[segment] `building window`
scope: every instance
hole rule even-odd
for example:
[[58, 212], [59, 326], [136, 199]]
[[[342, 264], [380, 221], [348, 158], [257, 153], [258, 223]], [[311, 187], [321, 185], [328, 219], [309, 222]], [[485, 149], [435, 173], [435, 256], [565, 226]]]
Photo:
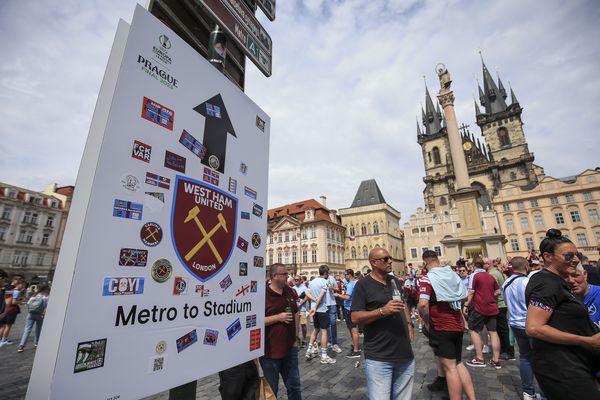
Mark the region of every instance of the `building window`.
[[290, 256], [289, 252], [285, 252], [284, 255], [284, 263], [287, 264], [289, 263], [289, 256]]
[[268, 235], [268, 240], [269, 244], [273, 244], [273, 235], [272, 233]]
[[311, 238], [316, 238], [317, 236], [316, 226], [312, 225], [314, 226], [311, 226]]
[[600, 245], [600, 231], [596, 231], [595, 234], [597, 245]]
[[287, 230], [284, 234], [284, 241], [287, 242], [289, 241], [289, 233]]
[[36, 265], [41, 266], [45, 265], [44, 264], [45, 254], [40, 252], [37, 257], [37, 261]]
[[510, 146], [511, 142], [509, 137], [508, 130], [504, 127], [502, 127], [497, 130], [497, 133], [499, 142], [502, 147], [506, 146]]
[[503, 211], [507, 212], [510, 211], [510, 203], [504, 203], [503, 206]]
[[429, 226], [425, 229], [427, 229], [427, 232], [433, 232], [433, 226]]
[[559, 204], [559, 200], [558, 197], [554, 196], [552, 197], [550, 197], [550, 201], [552, 205], [556, 205]]
[[44, 233], [42, 238], [41, 245], [43, 245], [47, 246], [49, 241], [49, 233]]
[[292, 241], [296, 241], [297, 240], [296, 231], [295, 229], [291, 231], [291, 239]]
[[532, 237], [525, 237], [525, 241], [527, 249], [528, 250], [535, 250], [535, 246], [534, 241]]
[[579, 211], [574, 210], [576, 211], [570, 211], [570, 215], [572, 220], [572, 222], [581, 222]]
[[419, 229], [417, 228], [413, 228], [412, 230], [412, 234], [417, 234], [419, 233]]
[[432, 151], [433, 153], [433, 159], [434, 165], [438, 165], [441, 164], [440, 152], [438, 147], [434, 147]]
[[307, 254], [307, 250], [303, 250], [302, 253], [302, 261], [303, 263], [307, 263], [308, 262], [307, 259], [308, 261]]
[[373, 233], [376, 235], [380, 234], [379, 233], [379, 228], [377, 222], [374, 222], [373, 227]]
[[21, 230], [19, 233], [17, 241], [20, 242], [28, 243], [32, 243], [33, 233], [32, 231], [26, 230]]
[[556, 224], [564, 224], [564, 218], [562, 212], [559, 212], [554, 214], [555, 218]]
[[444, 206], [447, 205], [447, 201], [445, 197], [443, 195], [439, 200], [440, 206]]
[[514, 230], [515, 228], [513, 219], [509, 218], [510, 219], [506, 219], [506, 225], [508, 230]]
[[53, 215], [48, 215], [47, 218], [45, 226], [48, 227], [53, 227], [54, 220], [55, 216]]
[[29, 211], [28, 211], [24, 214], [22, 222], [25, 223], [31, 223], [31, 214], [33, 214]]
[[565, 195], [566, 201], [567, 203], [571, 203], [575, 201], [574, 199], [574, 195], [572, 194], [567, 194]]
[[7, 230], [6, 227], [2, 226], [0, 226], [0, 241], [4, 241], [5, 240], [6, 230]]
[[588, 213], [590, 220], [595, 221], [599, 221], [600, 219], [600, 217], [597, 209], [595, 208], [589, 208], [588, 211]]
[[525, 208], [525, 205], [523, 201], [518, 201], [517, 203], [517, 207], [520, 211], [521, 210]]
[[422, 254], [426, 251], [430, 249], [427, 247], [422, 247], [421, 250], [421, 254]]
[[306, 228], [302, 228], [301, 233], [301, 238], [303, 239], [307, 239], [307, 235]]
[[278, 234], [278, 243], [281, 243], [282, 241], [282, 234], [280, 231]]
[[273, 263], [273, 255], [271, 252], [269, 255], [269, 265], [272, 265]]
[[297, 263], [297, 252], [295, 251], [293, 252], [292, 253], [292, 263], [295, 264]]
[[528, 229], [529, 227], [529, 221], [527, 216], [521, 216], [520, 219], [520, 221], [522, 229]]
[[280, 251], [277, 255], [277, 261], [278, 263], [282, 263], [282, 254]]
[[316, 263], [317, 261], [317, 251], [316, 249], [312, 249], [311, 252], [311, 257], [312, 263]]
[[364, 259], [368, 259], [368, 248], [365, 246], [363, 246], [363, 257]]
[[412, 248], [410, 249], [411, 259], [417, 259], [418, 257], [418, 252], [417, 248]]
[[519, 246], [518, 239], [512, 239], [510, 240], [512, 251], [519, 251]]
[[355, 236], [355, 229], [353, 225], [351, 225], [349, 231], [350, 236]]
[[589, 244], [586, 236], [585, 233], [577, 233], [576, 236], [578, 246], [582, 247], [586, 247], [590, 245]]
[[361, 224], [361, 235], [367, 235], [367, 229], [365, 224]]
[[441, 247], [439, 246], [434, 246], [434, 250], [438, 256], [442, 256]]
[[332, 253], [333, 258], [332, 262], [335, 263], [336, 263], [336, 258], [337, 252], [334, 250]]
[[356, 259], [357, 257], [356, 247], [355, 249], [354, 245], [351, 249], [351, 257], [352, 259]]
[[593, 199], [592, 192], [588, 191], [584, 192], [583, 191], [583, 195], [584, 201], [591, 201]]
[[537, 199], [532, 199], [530, 202], [532, 208], [535, 208], [539, 207], [539, 204]]
[[28, 263], [28, 259], [29, 253], [27, 252], [19, 251], [15, 250], [13, 257], [13, 265], [22, 266], [26, 266]]
[[12, 208], [13, 207], [7, 207], [5, 206], [2, 213], [1, 219], [4, 220], [11, 220]]
[[540, 214], [535, 214], [534, 217], [535, 225], [539, 227], [543, 227], [544, 225], [543, 216]]

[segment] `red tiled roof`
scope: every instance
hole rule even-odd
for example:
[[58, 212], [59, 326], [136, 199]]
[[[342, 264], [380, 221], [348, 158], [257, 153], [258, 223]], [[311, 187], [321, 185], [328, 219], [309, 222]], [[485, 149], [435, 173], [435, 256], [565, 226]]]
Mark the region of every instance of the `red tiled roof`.
[[315, 210], [314, 221], [325, 221], [337, 223], [339, 224], [339, 221], [332, 221], [329, 215], [330, 210], [315, 199], [309, 199], [307, 200], [301, 201], [274, 208], [268, 210], [268, 216], [269, 220], [280, 218], [286, 216], [290, 216], [295, 218], [302, 222], [305, 220], [305, 212], [307, 208], [311, 208]]

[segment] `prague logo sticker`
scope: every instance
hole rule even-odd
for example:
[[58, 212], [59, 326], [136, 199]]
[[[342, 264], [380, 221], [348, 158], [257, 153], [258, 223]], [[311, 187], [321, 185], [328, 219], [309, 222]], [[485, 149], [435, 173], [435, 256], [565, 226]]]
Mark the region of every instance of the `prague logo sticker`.
[[171, 217], [171, 237], [174, 249], [180, 261], [189, 272], [200, 281], [205, 282], [213, 278], [227, 263], [233, 251], [236, 236], [238, 200], [229, 194], [205, 183], [178, 174], [175, 181]]

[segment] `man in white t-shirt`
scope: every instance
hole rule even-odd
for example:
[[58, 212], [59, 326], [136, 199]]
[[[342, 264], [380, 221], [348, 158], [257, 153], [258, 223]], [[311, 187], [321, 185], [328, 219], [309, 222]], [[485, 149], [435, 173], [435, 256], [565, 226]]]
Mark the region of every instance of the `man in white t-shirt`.
[[307, 304], [309, 304], [309, 297], [305, 295], [308, 290], [301, 276], [296, 275], [293, 282], [294, 284], [292, 288], [295, 290], [298, 297], [299, 319], [302, 335], [302, 339], [300, 344], [300, 348], [306, 347], [307, 331]]
[[310, 312], [313, 317], [314, 323], [314, 329], [310, 336], [309, 343], [306, 355], [307, 360], [313, 358], [316, 354], [314, 344], [318, 333], [321, 332], [321, 358], [320, 362], [323, 364], [333, 364], [337, 361], [327, 355], [327, 345], [329, 321], [328, 308], [325, 299], [326, 294], [328, 290], [328, 285], [329, 267], [326, 265], [320, 265], [319, 270], [320, 276], [311, 281], [308, 292], [313, 301]]

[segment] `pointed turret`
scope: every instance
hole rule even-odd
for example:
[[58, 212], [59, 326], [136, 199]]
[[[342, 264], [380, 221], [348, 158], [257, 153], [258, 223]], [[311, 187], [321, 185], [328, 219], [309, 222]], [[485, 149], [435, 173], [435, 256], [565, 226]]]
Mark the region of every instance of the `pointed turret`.
[[511, 86], [510, 90], [511, 96], [511, 105], [516, 104], [518, 104], [518, 101], [514, 92]]
[[417, 134], [418, 137], [422, 135], [422, 133], [418, 119], [419, 118], [416, 118]]
[[484, 62], [483, 57], [481, 57], [483, 72], [483, 90], [485, 98], [485, 105], [483, 101], [481, 105], [484, 105], [487, 114], [492, 114], [500, 112], [506, 110], [507, 106], [502, 95], [499, 90]]
[[499, 92], [503, 99], [506, 100], [507, 96], [506, 91], [499, 75], [498, 76], [498, 80]]
[[472, 100], [474, 100], [474, 104], [475, 108], [476, 117], [481, 115], [481, 111], [475, 99]]
[[424, 121], [426, 135], [434, 134], [438, 133], [441, 129], [441, 115], [442, 114], [438, 115], [439, 109], [437, 111], [435, 108], [426, 84], [425, 86], [426, 92], [426, 107], [425, 111], [426, 121]]
[[478, 89], [480, 101], [481, 105], [484, 107], [486, 106], [486, 98], [481, 88], [478, 81]]

